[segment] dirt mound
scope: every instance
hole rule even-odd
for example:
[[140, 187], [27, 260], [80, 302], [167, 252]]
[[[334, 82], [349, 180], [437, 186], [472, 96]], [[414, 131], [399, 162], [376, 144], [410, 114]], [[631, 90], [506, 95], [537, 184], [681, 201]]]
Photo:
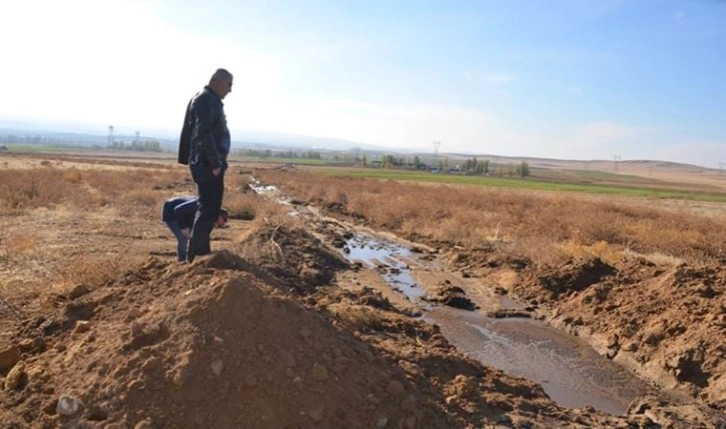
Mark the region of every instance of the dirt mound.
[[259, 268], [258, 273], [265, 273], [271, 276], [270, 280], [279, 283], [300, 293], [308, 293], [314, 291], [317, 286], [330, 284], [338, 270], [348, 268], [348, 264], [339, 256], [328, 249], [322, 242], [306, 230], [284, 225], [269, 225], [250, 232], [236, 247], [235, 251], [244, 257], [253, 266]]
[[554, 269], [546, 270], [538, 275], [538, 279], [544, 289], [550, 292], [553, 299], [558, 299], [561, 295], [581, 291], [592, 285], [601, 281], [606, 277], [615, 274], [615, 269], [608, 265], [598, 258], [591, 258], [583, 260], [571, 260], [563, 265]]
[[[182, 303], [183, 318], [163, 355], [145, 357], [140, 374], [129, 390], [129, 408], [136, 411], [136, 420], [147, 417], [161, 427], [190, 427], [189, 422], [201, 426], [212, 422], [219, 427], [277, 428], [314, 426], [331, 427], [374, 427], [389, 420], [397, 422], [431, 420], [443, 426], [442, 413], [400, 413], [399, 402], [408, 399], [405, 376], [380, 360], [374, 359], [369, 346], [335, 329], [315, 312], [306, 311], [299, 303], [275, 291], [266, 290], [248, 276], [225, 279], [204, 298], [195, 298], [193, 293]], [[400, 396], [389, 395], [387, 389], [393, 382], [400, 390]], [[426, 402], [424, 398], [412, 396], [410, 400]]]
[[[277, 428], [294, 427], [421, 427], [423, 420], [445, 428], [446, 414], [413, 388], [401, 369], [376, 354], [369, 345], [340, 330], [296, 300], [239, 269], [247, 263], [224, 250], [200, 263], [185, 267], [152, 259], [139, 269], [119, 281], [60, 305], [52, 320], [26, 325], [20, 336], [43, 338], [43, 346], [30, 351], [23, 366], [24, 381], [9, 393], [7, 405], [14, 413], [3, 418], [9, 427], [57, 427], [93, 427], [99, 422], [132, 425], [147, 423], [158, 428], [221, 427]], [[64, 404], [74, 404], [67, 411]]]

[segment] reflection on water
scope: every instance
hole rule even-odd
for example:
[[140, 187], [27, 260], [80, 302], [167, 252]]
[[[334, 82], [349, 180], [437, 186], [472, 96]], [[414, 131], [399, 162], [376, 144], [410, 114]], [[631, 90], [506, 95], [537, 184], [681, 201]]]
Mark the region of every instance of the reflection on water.
[[[614, 414], [624, 414], [630, 401], [648, 391], [648, 385], [629, 372], [596, 352], [582, 340], [559, 331], [539, 321], [523, 318], [494, 319], [477, 312], [469, 312], [446, 307], [431, 307], [422, 303], [420, 299], [423, 293], [402, 259], [414, 260], [415, 256], [406, 248], [370, 237], [357, 236], [347, 241], [347, 259], [357, 261], [379, 270], [390, 285], [425, 310], [423, 320], [439, 326], [443, 334], [459, 351], [476, 359], [486, 365], [498, 368], [513, 375], [523, 377], [541, 384], [548, 395], [560, 405], [575, 408], [590, 405], [597, 409]], [[510, 308], [525, 308], [522, 304], [507, 297], [501, 297], [503, 306]]]
[[380, 268], [383, 272], [383, 276], [387, 283], [396, 290], [402, 293], [410, 300], [415, 302], [423, 296], [423, 292], [409, 272], [407, 265], [399, 259], [402, 258], [410, 258], [412, 253], [408, 249], [388, 243], [372, 239], [365, 239], [362, 237], [355, 237], [347, 241], [347, 248], [350, 252], [346, 255], [349, 260], [362, 262], [372, 268]]
[[623, 368], [600, 355], [581, 339], [561, 332], [539, 321], [525, 318], [491, 319], [479, 313], [441, 307], [424, 314], [424, 320], [439, 325], [445, 337], [462, 352], [486, 364], [503, 370], [510, 374], [526, 378], [540, 383], [550, 397], [561, 405], [574, 408], [589, 405], [612, 414], [624, 414], [630, 402], [648, 390], [648, 385]]

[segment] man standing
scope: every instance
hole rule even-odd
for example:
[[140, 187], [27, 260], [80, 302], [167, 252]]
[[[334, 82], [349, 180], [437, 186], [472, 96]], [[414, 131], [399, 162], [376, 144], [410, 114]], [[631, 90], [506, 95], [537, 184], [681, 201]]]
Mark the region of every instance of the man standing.
[[[191, 229], [193, 225], [197, 208], [198, 198], [193, 196], [181, 196], [167, 199], [163, 205], [162, 214], [162, 219], [172, 232], [177, 240], [177, 253], [178, 261], [182, 262], [187, 260], [187, 241], [191, 235]], [[220, 228], [226, 224], [228, 217], [227, 212], [221, 209], [214, 225]]]
[[190, 239], [187, 260], [192, 263], [195, 256], [210, 254], [210, 234], [221, 209], [224, 190], [224, 175], [227, 168], [226, 160], [230, 149], [230, 136], [225, 117], [222, 100], [232, 89], [233, 77], [226, 69], [217, 69], [206, 87], [192, 98], [188, 105], [180, 140], [178, 163], [189, 165], [193, 180], [197, 185], [199, 197]]

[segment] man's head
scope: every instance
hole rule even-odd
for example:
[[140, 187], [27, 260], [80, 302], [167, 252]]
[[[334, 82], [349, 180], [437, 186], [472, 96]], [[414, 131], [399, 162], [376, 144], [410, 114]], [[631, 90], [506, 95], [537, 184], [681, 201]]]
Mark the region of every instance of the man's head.
[[227, 224], [228, 217], [228, 213], [226, 210], [222, 209], [219, 212], [219, 214], [215, 225], [218, 227], [222, 227]]
[[219, 68], [215, 71], [211, 78], [209, 83], [209, 87], [223, 100], [227, 94], [231, 92], [232, 88], [233, 81], [233, 77], [231, 73], [224, 69]]

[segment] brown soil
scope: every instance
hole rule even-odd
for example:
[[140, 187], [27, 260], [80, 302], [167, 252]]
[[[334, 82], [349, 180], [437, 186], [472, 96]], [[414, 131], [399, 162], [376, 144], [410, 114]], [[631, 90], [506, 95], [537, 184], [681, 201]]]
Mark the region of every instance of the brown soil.
[[[496, 311], [486, 301], [493, 294], [509, 293], [538, 307], [537, 315], [590, 340], [601, 352], [676, 391], [637, 399], [626, 416], [612, 416], [591, 408], [569, 409], [556, 405], [537, 384], [482, 365], [455, 350], [437, 328], [415, 319], [416, 309], [385, 285], [377, 271], [347, 263], [333, 247], [353, 224], [264, 224], [233, 220], [228, 228], [214, 231], [213, 254], [189, 264], [176, 263], [171, 236], [158, 220], [133, 219], [133, 235], [104, 216], [84, 218], [84, 234], [76, 218], [36, 209], [19, 220], [2, 218], [3, 228], [24, 228], [40, 237], [35, 245], [58, 250], [52, 262], [0, 260], [3, 279], [0, 301], [0, 370], [5, 388], [0, 391], [0, 420], [3, 428], [447, 428], [725, 427], [726, 366], [723, 339], [726, 333], [726, 277], [719, 267], [662, 266], [639, 257], [613, 267], [599, 260], [575, 260], [563, 267], [537, 267], [501, 248], [455, 250], [444, 243], [419, 243], [417, 249], [443, 256], [446, 263], [428, 277], [442, 302], [449, 297], [468, 297], [480, 311]], [[79, 263], [98, 254], [131, 260], [134, 268], [104, 282], [57, 287], [51, 274], [68, 262]], [[462, 285], [460, 290], [445, 287], [447, 275], [462, 272], [481, 280], [479, 289]]]

